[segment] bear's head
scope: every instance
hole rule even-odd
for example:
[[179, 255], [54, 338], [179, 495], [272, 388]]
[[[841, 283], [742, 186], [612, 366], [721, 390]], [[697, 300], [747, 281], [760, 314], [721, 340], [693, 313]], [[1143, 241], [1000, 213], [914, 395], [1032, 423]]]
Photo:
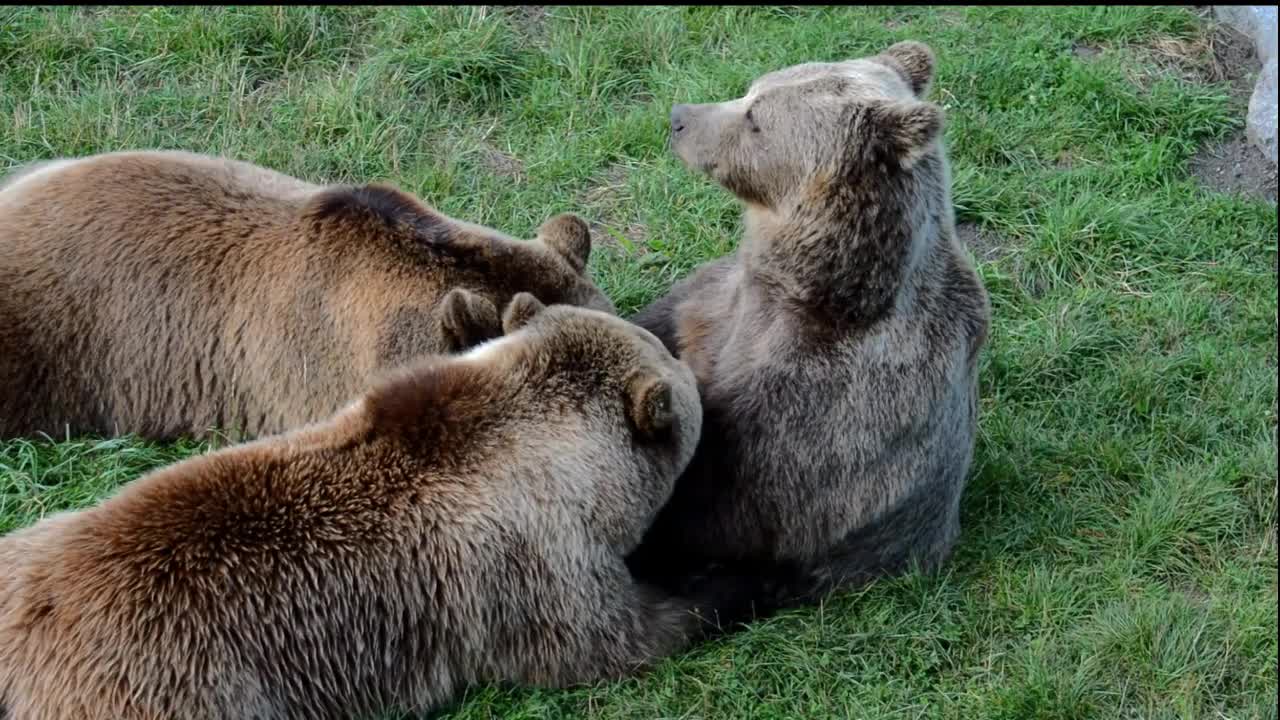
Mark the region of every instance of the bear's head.
[[802, 64], [763, 75], [752, 84], [744, 97], [724, 102], [674, 106], [670, 118], [673, 151], [691, 168], [705, 172], [748, 204], [779, 210], [813, 196], [832, 183], [843, 184], [882, 175], [909, 173], [920, 159], [934, 151], [944, 123], [943, 111], [937, 105], [923, 100], [932, 82], [935, 62], [931, 48], [917, 41], [898, 42], [876, 56], [839, 62]]
[[616, 307], [591, 279], [588, 266], [592, 243], [586, 222], [569, 212], [553, 216], [541, 224], [533, 241], [521, 241], [492, 228], [448, 216], [398, 188], [386, 184], [377, 183], [357, 186], [328, 186], [309, 201], [301, 216], [315, 235], [331, 239], [334, 249], [361, 248], [351, 256], [364, 263], [371, 250], [402, 269], [397, 275], [421, 277], [437, 288], [465, 288], [490, 301], [496, 307], [504, 307], [516, 293], [529, 292], [546, 304], [566, 304], [616, 314]]
[[571, 487], [560, 487], [584, 506], [586, 520], [622, 554], [632, 551], [674, 488], [675, 481], [692, 460], [701, 433], [702, 408], [695, 378], [688, 365], [674, 357], [653, 334], [612, 314], [566, 305], [546, 306], [530, 293], [519, 293], [502, 312], [503, 336], [478, 346], [455, 358], [459, 364], [479, 363], [502, 379], [488, 385], [507, 388], [489, 407], [516, 406], [530, 426], [518, 433], [529, 441], [522, 458], [537, 465], [540, 473], [571, 480]]
[[655, 335], [614, 315], [565, 305], [548, 307], [528, 292], [516, 295], [502, 314], [504, 338], [471, 352], [481, 356], [509, 338], [518, 338], [526, 357], [539, 359], [530, 365], [561, 379], [551, 384], [573, 389], [577, 396], [569, 400], [580, 406], [591, 426], [593, 436], [610, 438], [606, 445], [638, 451], [656, 473], [674, 479], [691, 460], [700, 435], [702, 411], [696, 381], [689, 366], [672, 355]]

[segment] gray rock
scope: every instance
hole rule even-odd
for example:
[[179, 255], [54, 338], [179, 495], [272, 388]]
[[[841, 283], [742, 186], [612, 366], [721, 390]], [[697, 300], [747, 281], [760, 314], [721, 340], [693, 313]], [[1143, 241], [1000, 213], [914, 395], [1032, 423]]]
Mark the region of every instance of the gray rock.
[[1250, 141], [1264, 153], [1274, 165], [1277, 161], [1277, 8], [1265, 6], [1214, 6], [1214, 14], [1221, 21], [1233, 27], [1253, 40], [1258, 57], [1264, 65], [1250, 100], [1247, 118], [1247, 135]]
[[1277, 58], [1273, 57], [1266, 62], [1250, 100], [1247, 121], [1246, 133], [1250, 141], [1267, 155], [1273, 164], [1277, 164]]

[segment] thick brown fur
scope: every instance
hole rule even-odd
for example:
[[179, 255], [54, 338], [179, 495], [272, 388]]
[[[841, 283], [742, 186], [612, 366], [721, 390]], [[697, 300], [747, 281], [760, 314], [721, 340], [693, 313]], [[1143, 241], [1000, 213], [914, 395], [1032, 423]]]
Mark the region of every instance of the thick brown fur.
[[419, 713], [451, 702], [468, 686], [489, 683], [563, 687], [625, 676], [687, 645], [703, 628], [696, 606], [634, 581], [624, 563], [692, 455], [699, 435], [701, 411], [694, 376], [651, 335], [610, 314], [567, 306], [544, 307], [529, 294], [519, 294], [504, 313], [507, 335], [458, 357], [431, 357], [400, 368], [327, 421], [197, 457], [141, 477], [91, 509], [57, 514], [0, 539], [0, 702], [14, 720], [305, 719], [356, 718], [397, 711]]
[[948, 558], [959, 533], [959, 508], [974, 449], [978, 407], [977, 364], [988, 333], [990, 309], [986, 291], [956, 237], [941, 108], [923, 99], [934, 74], [934, 53], [924, 44], [903, 41], [877, 56], [837, 63], [808, 63], [762, 76], [740, 100], [672, 109], [673, 150], [692, 168], [705, 171], [744, 202], [746, 234], [735, 254], [704, 266], [634, 318], [695, 369], [704, 403], [704, 429], [699, 452], [631, 563], [639, 575], [677, 588], [706, 572], [753, 575], [759, 579], [761, 610], [816, 600], [831, 589], [916, 567], [933, 570]]
[[176, 152], [141, 151], [46, 162], [16, 174], [0, 187], [0, 437], [130, 433], [161, 439], [217, 430], [254, 438], [325, 418], [381, 371], [425, 354], [457, 352], [487, 338], [459, 336], [460, 318], [476, 313], [495, 315], [517, 292], [529, 291], [545, 303], [579, 305], [612, 313], [615, 309], [586, 274], [591, 242], [585, 222], [567, 213], [544, 222], [534, 242], [519, 241], [497, 231], [448, 217], [390, 185], [318, 186], [240, 161]]

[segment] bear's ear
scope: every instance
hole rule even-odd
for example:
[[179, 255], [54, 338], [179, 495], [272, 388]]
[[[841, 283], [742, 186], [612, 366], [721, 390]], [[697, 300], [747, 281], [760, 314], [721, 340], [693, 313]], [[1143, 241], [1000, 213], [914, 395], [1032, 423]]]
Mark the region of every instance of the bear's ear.
[[628, 380], [626, 390], [627, 411], [638, 432], [645, 436], [651, 437], [669, 429], [674, 421], [670, 383], [654, 375], [646, 373], [637, 373]]
[[545, 306], [532, 294], [525, 292], [520, 292], [513, 297], [503, 313], [502, 324], [504, 334], [509, 334], [518, 330], [528, 324], [532, 319], [545, 310]]
[[591, 250], [590, 230], [586, 222], [575, 214], [569, 213], [562, 213], [547, 220], [537, 229], [537, 239], [564, 257], [578, 273], [583, 273], [586, 269]]
[[462, 288], [456, 288], [449, 291], [441, 301], [439, 315], [442, 333], [448, 346], [447, 352], [455, 353], [460, 352], [500, 336], [502, 332], [502, 325], [495, 305], [487, 298]]
[[917, 41], [903, 41], [894, 44], [881, 53], [880, 59], [900, 73], [908, 83], [917, 97], [922, 97], [926, 94], [934, 76], [936, 61], [935, 55], [929, 46]]
[[867, 119], [872, 127], [873, 141], [880, 151], [893, 157], [902, 168], [908, 169], [925, 154], [942, 132], [944, 124], [944, 115], [942, 109], [934, 103], [912, 101], [888, 101], [877, 103], [867, 108]]
[[303, 211], [306, 216], [314, 220], [373, 226], [384, 232], [390, 232], [430, 246], [446, 246], [453, 242], [457, 236], [448, 218], [424, 204], [412, 195], [387, 184], [376, 183], [357, 186], [343, 185], [324, 188], [309, 200]]

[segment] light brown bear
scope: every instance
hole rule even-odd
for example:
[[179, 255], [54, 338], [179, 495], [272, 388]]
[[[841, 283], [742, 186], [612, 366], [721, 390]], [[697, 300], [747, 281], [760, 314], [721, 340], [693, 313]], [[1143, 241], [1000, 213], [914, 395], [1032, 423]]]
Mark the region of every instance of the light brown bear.
[[507, 334], [457, 357], [428, 357], [399, 369], [325, 422], [187, 460], [141, 477], [92, 509], [57, 514], [0, 539], [0, 703], [14, 720], [307, 719], [370, 717], [389, 712], [421, 713], [452, 701], [468, 686], [491, 683], [562, 687], [620, 677], [640, 670], [703, 635], [699, 607], [632, 580], [624, 561], [694, 453], [702, 415], [693, 374], [648, 333], [607, 313], [567, 306], [544, 307], [528, 293], [515, 296], [502, 317]]
[[721, 103], [676, 106], [671, 114], [673, 149], [686, 164], [713, 177], [745, 205], [745, 235], [736, 253], [700, 269], [634, 318], [692, 367], [699, 380], [705, 415], [700, 449], [630, 564], [640, 576], [675, 588], [709, 569], [759, 577], [761, 610], [815, 600], [833, 588], [916, 567], [931, 570], [948, 558], [959, 531], [959, 507], [975, 444], [978, 401], [976, 366], [988, 333], [990, 309], [986, 291], [955, 235], [948, 164], [942, 142], [943, 111], [923, 99], [934, 76], [935, 54], [920, 42], [902, 42], [873, 57], [830, 63], [808, 63], [763, 75], [742, 98]]
[[487, 339], [461, 333], [471, 313], [492, 313], [523, 290], [545, 303], [578, 305], [614, 314], [614, 307], [586, 273], [591, 241], [585, 222], [567, 213], [544, 222], [534, 243], [516, 240], [495, 230], [447, 217], [400, 190], [385, 185], [317, 186], [248, 163], [181, 152], [139, 151], [47, 162], [18, 173], [0, 187], [0, 436], [132, 433], [157, 440], [220, 430], [257, 437], [323, 419], [360, 390], [377, 372], [424, 354], [455, 352]]

